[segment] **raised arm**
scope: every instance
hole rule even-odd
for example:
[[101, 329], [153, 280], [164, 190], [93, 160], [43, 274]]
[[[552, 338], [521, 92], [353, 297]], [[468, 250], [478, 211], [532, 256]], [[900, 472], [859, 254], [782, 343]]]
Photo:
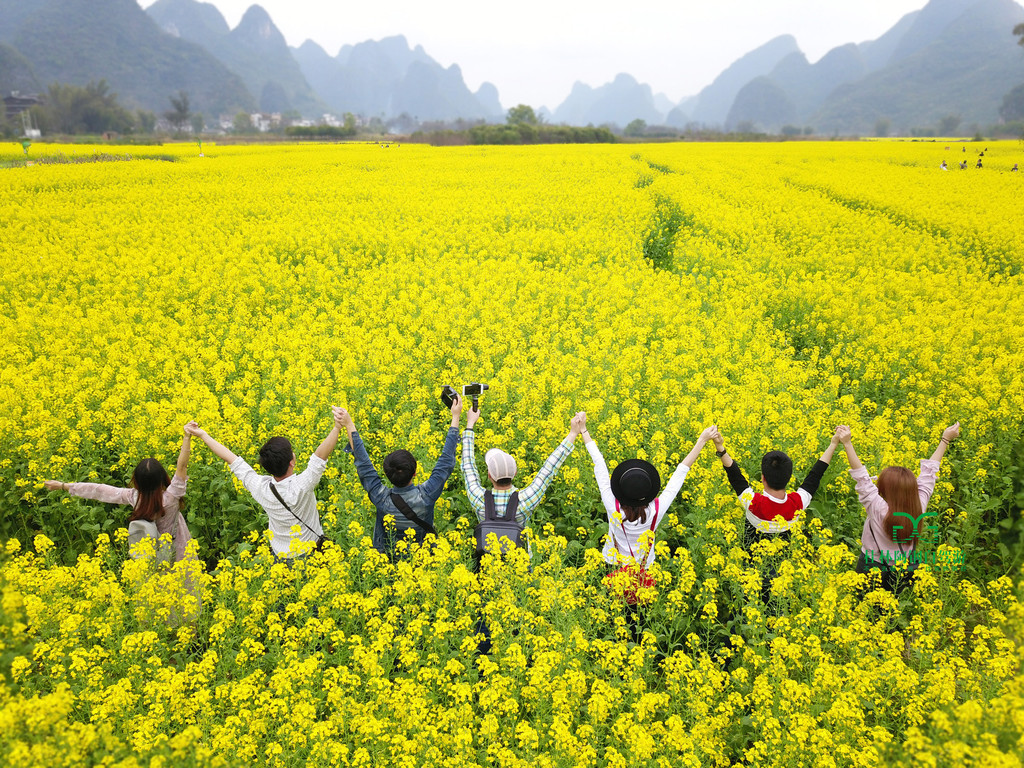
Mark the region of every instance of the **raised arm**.
[[843, 445], [851, 471], [863, 469], [863, 465], [856, 452], [852, 442], [852, 432], [849, 426], [845, 425], [840, 425], [836, 430], [836, 436]]
[[314, 452], [317, 457], [325, 461], [328, 459], [335, 449], [339, 440], [341, 430], [343, 427], [343, 422], [337, 410], [332, 406], [334, 421], [330, 432]]
[[356, 431], [356, 427], [352, 418], [347, 409], [339, 407], [332, 406], [332, 410], [335, 418], [336, 424], [340, 422], [341, 427], [346, 433], [348, 437], [350, 452], [354, 450], [354, 445], [353, 436]]
[[941, 462], [946, 450], [953, 440], [958, 439], [960, 432], [960, 425], [958, 421], [945, 429], [941, 438], [930, 460]]
[[738, 466], [725, 448], [724, 438], [716, 427], [711, 435], [711, 439], [715, 446], [718, 455], [726, 472], [731, 487], [738, 496], [742, 496], [750, 487], [749, 483]]
[[458, 430], [462, 408], [462, 402], [459, 396], [455, 394], [451, 408], [452, 419], [440, 454], [428, 479], [421, 487], [422, 491], [426, 496], [434, 501], [439, 497], [448, 478], [451, 474], [455, 465], [455, 450], [458, 439]]
[[572, 452], [574, 448], [575, 441], [585, 427], [585, 412], [579, 412], [571, 418], [569, 432], [564, 440], [559, 444], [541, 467], [533, 481], [519, 493], [520, 503], [519, 509], [528, 517], [530, 512], [539, 504], [558, 470]]
[[833, 435], [828, 446], [820, 458], [812, 468], [801, 484], [798, 490], [803, 491], [806, 496], [804, 502], [806, 506], [817, 491], [821, 480], [830, 463], [836, 449], [839, 443], [838, 429]]
[[611, 489], [610, 476], [605, 459], [596, 442], [592, 438], [587, 428], [586, 413], [582, 411], [581, 434], [586, 448], [591, 457], [594, 464], [594, 474], [606, 511], [611, 515], [615, 509], [615, 499]]
[[44, 487], [49, 491], [61, 490], [77, 497], [109, 503], [122, 504], [132, 506], [135, 502], [137, 492], [133, 489], [95, 483], [68, 482], [49, 480], [45, 480]]
[[468, 410], [467, 427], [463, 434], [461, 461], [461, 468], [467, 495], [472, 507], [476, 510], [484, 509], [484, 489], [481, 482], [475, 460], [475, 426], [481, 415], [480, 409], [472, 409]]
[[712, 440], [713, 435], [718, 434], [717, 426], [713, 425], [704, 429], [701, 434], [697, 439], [693, 447], [687, 456], [683, 459], [682, 463], [691, 468], [699, 456], [706, 443]]
[[177, 460], [176, 467], [175, 476], [182, 481], [187, 481], [187, 470], [190, 456], [192, 435], [189, 433], [188, 428], [197, 426], [196, 421], [191, 421], [185, 425], [182, 443]]
[[836, 437], [842, 443], [850, 465], [850, 473], [855, 482], [855, 488], [860, 502], [868, 515], [879, 521], [885, 517], [888, 507], [885, 501], [881, 498], [875, 485], [858, 456], [852, 443], [852, 433], [850, 427], [846, 425], [840, 425], [835, 432]]
[[187, 434], [201, 439], [210, 449], [214, 454], [230, 465], [239, 457], [209, 435], [206, 431], [201, 428], [194, 422], [190, 422], [185, 428]]

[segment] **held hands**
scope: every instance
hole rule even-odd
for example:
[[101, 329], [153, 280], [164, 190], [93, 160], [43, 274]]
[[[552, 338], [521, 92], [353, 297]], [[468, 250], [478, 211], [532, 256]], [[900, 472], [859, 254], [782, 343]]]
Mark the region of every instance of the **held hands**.
[[713, 443], [715, 445], [716, 451], [720, 451], [724, 449], [724, 438], [716, 425], [713, 425], [708, 428], [711, 432], [709, 438]]
[[573, 439], [586, 430], [586, 413], [581, 411], [576, 413], [570, 420], [570, 434]]
[[194, 433], [190, 431], [190, 428], [198, 428], [198, 424], [194, 419], [185, 424], [183, 428], [184, 436], [187, 438], [191, 438]]
[[204, 440], [207, 436], [207, 432], [199, 427], [196, 421], [189, 421], [184, 427], [184, 433], [189, 436], [194, 437], [198, 437]]
[[43, 484], [46, 490], [49, 491], [64, 490], [65, 483], [60, 481], [50, 480], [46, 480]]
[[333, 416], [335, 425], [339, 430], [343, 430], [347, 432], [354, 432], [356, 428], [353, 420], [347, 409], [336, 406], [331, 406]]
[[850, 444], [852, 441], [852, 433], [851, 428], [847, 425], [841, 425], [836, 428], [832, 440], [832, 444], [841, 443], [845, 446]]
[[700, 435], [698, 439], [698, 442], [702, 447], [709, 442], [714, 440], [715, 436], [718, 435], [718, 430], [716, 425], [712, 425], [705, 428]]

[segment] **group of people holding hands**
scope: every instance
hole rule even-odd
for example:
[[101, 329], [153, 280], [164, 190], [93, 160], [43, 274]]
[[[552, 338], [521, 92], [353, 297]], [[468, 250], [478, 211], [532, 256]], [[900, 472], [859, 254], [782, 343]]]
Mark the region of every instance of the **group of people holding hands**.
[[[919, 526], [934, 489], [940, 463], [949, 444], [959, 436], [959, 422], [945, 429], [932, 456], [921, 461], [918, 475], [903, 467], [886, 467], [873, 479], [856, 455], [849, 426], [837, 426], [829, 444], [794, 492], [788, 490], [794, 466], [786, 452], [771, 450], [761, 460], [762, 491], [755, 491], [731, 455], [717, 426], [706, 427], [663, 487], [657, 468], [639, 457], [621, 461], [610, 474], [604, 457], [588, 429], [586, 412], [572, 416], [569, 431], [525, 487], [516, 486], [517, 459], [493, 446], [485, 454], [487, 485], [480, 477], [476, 461], [476, 433], [482, 411], [471, 407], [461, 438], [461, 470], [468, 500], [480, 523], [500, 518], [524, 530], [550, 484], [581, 436], [593, 463], [595, 477], [608, 522], [608, 534], [602, 553], [610, 569], [629, 564], [645, 569], [655, 561], [654, 537], [695, 461], [708, 443], [712, 444], [745, 516], [743, 546], [778, 537], [789, 538], [791, 527], [814, 496], [839, 444], [844, 448], [865, 518], [858, 572], [879, 566], [886, 588], [899, 589], [897, 561], [911, 562], [920, 538]], [[267, 514], [273, 552], [288, 563], [310, 548], [296, 547], [296, 542], [320, 543], [325, 539], [314, 491], [343, 433], [362, 485], [376, 511], [372, 547], [394, 559], [398, 543], [411, 528], [420, 543], [434, 530], [434, 506], [455, 466], [463, 402], [456, 394], [450, 407], [451, 419], [437, 460], [426, 480], [417, 484], [418, 462], [408, 450], [393, 450], [381, 463], [389, 485], [384, 484], [348, 410], [332, 406], [333, 426], [299, 473], [290, 440], [274, 436], [259, 449], [259, 462], [266, 474], [257, 473], [250, 464], [217, 441], [194, 421], [186, 424], [173, 479], [155, 458], [143, 459], [134, 470], [130, 489], [95, 483], [44, 481], [47, 491], [63, 490], [74, 496], [133, 507], [130, 520], [148, 520], [172, 536], [176, 560], [184, 557], [191, 536], [180, 508], [185, 493], [192, 438], [198, 438], [226, 464]], [[768, 600], [768, 581], [765, 577], [764, 600]]]

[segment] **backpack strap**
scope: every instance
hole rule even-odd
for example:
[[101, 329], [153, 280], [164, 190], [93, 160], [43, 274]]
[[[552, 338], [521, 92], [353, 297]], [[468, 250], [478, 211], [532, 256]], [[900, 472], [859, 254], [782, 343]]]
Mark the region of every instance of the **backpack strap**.
[[402, 496], [392, 491], [390, 498], [392, 502], [405, 516], [416, 524], [422, 529], [428, 533], [435, 534], [437, 533], [433, 525], [428, 523], [418, 516]]
[[270, 481], [269, 486], [271, 491], [277, 499], [295, 518], [299, 522], [300, 526], [304, 527], [315, 536], [319, 537], [323, 535], [322, 533], [318, 534], [296, 514], [284, 500], [279, 493], [274, 483]]
[[506, 503], [506, 510], [503, 519], [506, 521], [514, 521], [519, 505], [519, 496], [518, 491], [514, 491], [510, 496]]
[[518, 511], [519, 503], [519, 496], [518, 491], [514, 491], [507, 500], [504, 514], [499, 517], [496, 510], [496, 503], [492, 491], [488, 489], [484, 494], [484, 520], [493, 522], [498, 520], [506, 522], [514, 520], [515, 516]]

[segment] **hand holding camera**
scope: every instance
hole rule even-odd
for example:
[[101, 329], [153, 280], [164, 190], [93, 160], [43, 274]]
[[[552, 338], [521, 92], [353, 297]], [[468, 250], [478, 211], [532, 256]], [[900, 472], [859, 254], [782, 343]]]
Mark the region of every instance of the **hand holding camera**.
[[[472, 411], [479, 411], [479, 398], [483, 392], [489, 389], [489, 385], [476, 382], [462, 386], [462, 398], [472, 397]], [[458, 397], [456, 389], [449, 385], [443, 385], [441, 393], [441, 400], [447, 408], [452, 409], [455, 401]]]

